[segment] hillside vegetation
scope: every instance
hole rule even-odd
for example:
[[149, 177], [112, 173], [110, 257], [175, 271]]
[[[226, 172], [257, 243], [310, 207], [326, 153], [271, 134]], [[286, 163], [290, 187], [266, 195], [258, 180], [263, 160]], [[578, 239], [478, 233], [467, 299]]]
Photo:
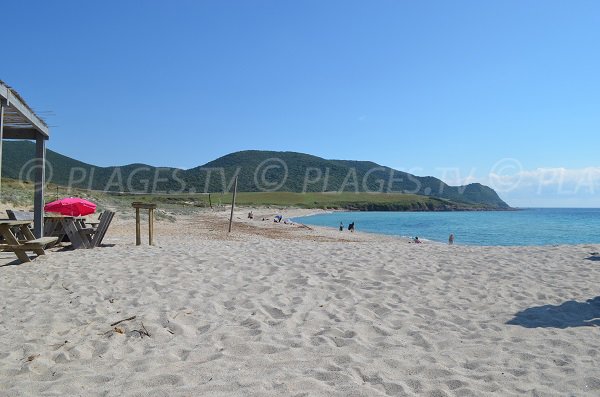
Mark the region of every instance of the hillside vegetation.
[[[164, 193], [169, 195], [203, 193], [224, 193], [232, 191], [234, 177], [238, 176], [238, 192], [257, 192], [257, 195], [240, 195], [240, 200], [250, 199], [272, 201], [293, 197], [294, 205], [319, 205], [328, 203], [361, 209], [418, 210], [422, 207], [440, 209], [508, 209], [508, 205], [490, 188], [477, 183], [464, 186], [450, 186], [435, 177], [420, 177], [367, 161], [327, 160], [315, 156], [293, 152], [247, 151], [232, 153], [198, 167], [186, 170], [137, 164], [115, 167], [99, 167], [47, 150], [47, 180], [54, 184], [88, 190], [134, 193]], [[2, 176], [17, 179], [32, 179], [32, 163], [34, 146], [31, 142], [15, 141], [5, 141]], [[308, 193], [301, 196], [287, 195], [283, 193]], [[406, 203], [421, 203], [412, 205]]]

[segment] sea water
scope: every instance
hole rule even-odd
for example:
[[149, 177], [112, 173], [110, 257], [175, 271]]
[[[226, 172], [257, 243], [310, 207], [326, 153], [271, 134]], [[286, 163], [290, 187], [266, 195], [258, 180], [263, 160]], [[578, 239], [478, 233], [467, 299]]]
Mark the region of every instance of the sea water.
[[446, 243], [451, 232], [455, 237], [455, 244], [478, 245], [542, 245], [600, 243], [600, 209], [536, 209], [532, 208], [513, 211], [442, 212], [338, 212], [321, 214], [305, 217], [295, 218], [294, 221], [306, 224], [338, 228], [341, 221], [344, 225], [346, 234], [348, 223], [355, 222], [356, 230], [408, 237], [414, 237]]

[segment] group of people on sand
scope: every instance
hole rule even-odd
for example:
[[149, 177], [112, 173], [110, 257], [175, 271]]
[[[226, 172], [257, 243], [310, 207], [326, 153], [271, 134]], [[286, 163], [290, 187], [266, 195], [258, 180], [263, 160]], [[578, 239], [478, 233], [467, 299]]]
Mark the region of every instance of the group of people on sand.
[[[355, 228], [355, 223], [353, 222], [348, 225], [348, 229], [350, 232], [354, 232]], [[340, 222], [339, 229], [339, 231], [343, 231], [344, 229], [344, 227], [343, 222]]]
[[284, 219], [282, 215], [276, 215], [274, 218], [274, 222], [277, 223], [281, 223], [283, 220], [283, 223], [287, 225], [288, 224], [294, 224], [294, 222], [289, 218]]
[[[284, 220], [282, 215], [278, 215], [275, 215], [273, 219], [274, 223], [280, 223], [283, 221], [284, 224], [294, 224], [292, 220], [290, 219], [289, 218]], [[248, 214], [248, 219], [254, 219], [254, 216], [252, 211], [251, 210]], [[264, 218], [263, 216], [262, 221], [269, 220], [269, 218]]]
[[[454, 238], [455, 240], [454, 234], [450, 234], [448, 240], [448, 244], [453, 246], [454, 242]], [[422, 239], [421, 241], [418, 236], [416, 236], [412, 239], [411, 243], [420, 244], [422, 243]], [[353, 222], [349, 224], [348, 225], [348, 229], [350, 232], [354, 232], [355, 228], [355, 223]], [[339, 226], [339, 230], [341, 233], [344, 229], [344, 225], [343, 222], [340, 222]]]
[[[274, 223], [281, 223], [283, 219], [283, 215], [274, 215]], [[350, 222], [347, 227], [348, 231], [353, 232], [355, 231], [355, 222]], [[448, 245], [453, 245], [455, 237], [454, 234], [450, 234], [448, 240]], [[412, 239], [411, 243], [420, 244], [423, 242], [416, 236]], [[344, 229], [344, 225], [342, 220], [339, 225], [339, 230], [341, 233]], [[292, 219], [287, 219], [282, 223], [287, 224], [293, 224]], [[251, 210], [248, 214], [248, 219], [253, 219], [253, 213]], [[263, 218], [261, 219], [264, 221], [267, 219]]]
[[[420, 240], [418, 236], [415, 236], [410, 242], [417, 244], [421, 244], [423, 240]], [[448, 244], [453, 246], [454, 242], [454, 238], [455, 240], [454, 234], [450, 234], [448, 240]], [[355, 223], [353, 222], [349, 224], [348, 225], [348, 229], [350, 232], [354, 232], [355, 228]], [[344, 229], [344, 225], [343, 222], [340, 222], [339, 226], [339, 230], [341, 233]]]

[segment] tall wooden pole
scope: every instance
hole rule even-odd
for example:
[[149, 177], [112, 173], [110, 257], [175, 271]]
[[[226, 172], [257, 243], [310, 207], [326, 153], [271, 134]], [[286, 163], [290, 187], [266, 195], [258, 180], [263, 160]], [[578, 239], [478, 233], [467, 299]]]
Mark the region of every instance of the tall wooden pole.
[[34, 235], [38, 238], [44, 237], [43, 235], [44, 219], [44, 200], [45, 178], [46, 152], [46, 146], [45, 137], [38, 132], [36, 139], [36, 160], [35, 158], [36, 166], [35, 180], [34, 203]]
[[234, 189], [232, 201], [231, 211], [229, 225], [228, 233], [230, 233], [232, 228], [232, 223], [234, 211], [235, 202], [237, 191], [237, 186], [238, 178], [236, 175], [234, 183]]
[[0, 100], [0, 196], [1, 194], [1, 179], [2, 159], [2, 144], [3, 136], [4, 116], [4, 104], [3, 100]]

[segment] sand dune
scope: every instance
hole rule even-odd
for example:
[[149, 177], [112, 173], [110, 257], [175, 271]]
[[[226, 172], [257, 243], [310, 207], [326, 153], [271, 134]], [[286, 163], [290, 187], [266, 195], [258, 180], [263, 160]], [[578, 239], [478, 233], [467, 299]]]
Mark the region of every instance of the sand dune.
[[[600, 297], [600, 265], [588, 253], [599, 250], [596, 246], [522, 247], [474, 247], [408, 243], [400, 239], [368, 235], [244, 220], [241, 212], [232, 237], [224, 234], [226, 214], [208, 214], [157, 224], [157, 247], [134, 247], [132, 221], [119, 220], [105, 242], [116, 245], [92, 250], [54, 252], [29, 264], [0, 267], [1, 324], [0, 329], [0, 394], [5, 395], [140, 395], [312, 395], [367, 396], [600, 395]], [[4, 264], [13, 259], [2, 253]], [[114, 326], [110, 324], [135, 316]]]

